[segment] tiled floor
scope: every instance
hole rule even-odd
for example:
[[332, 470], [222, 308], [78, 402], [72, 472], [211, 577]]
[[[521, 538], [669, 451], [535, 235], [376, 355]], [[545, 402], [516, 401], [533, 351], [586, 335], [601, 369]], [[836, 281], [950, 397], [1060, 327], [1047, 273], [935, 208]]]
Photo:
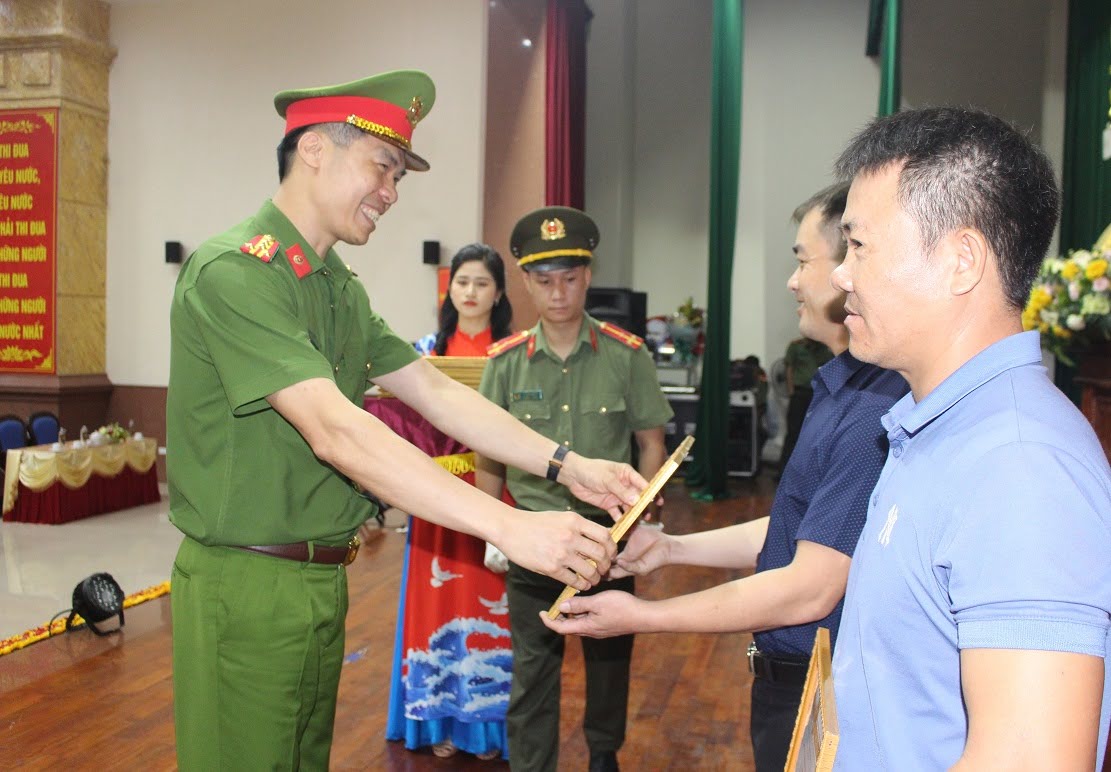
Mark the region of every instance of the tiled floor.
[[168, 497], [163, 485], [161, 502], [89, 518], [61, 525], [49, 525], [2, 522], [0, 529], [0, 640], [46, 623], [54, 615], [70, 607], [73, 588], [80, 580], [93, 573], [106, 571], [116, 579], [127, 595], [168, 579], [174, 556], [182, 535], [168, 520]]

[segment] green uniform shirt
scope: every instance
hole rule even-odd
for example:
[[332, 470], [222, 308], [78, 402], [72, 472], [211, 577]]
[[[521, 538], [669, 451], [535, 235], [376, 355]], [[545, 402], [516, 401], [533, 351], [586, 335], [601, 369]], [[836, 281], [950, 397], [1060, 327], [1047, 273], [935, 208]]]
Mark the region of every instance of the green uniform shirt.
[[[371, 311], [365, 288], [332, 250], [322, 260], [290, 222], [269, 200], [253, 217], [203, 244], [185, 263], [178, 278], [171, 309], [171, 360], [167, 413], [167, 464], [172, 522], [190, 537], [209, 545], [267, 545], [311, 540], [342, 544], [374, 511], [347, 478], [317, 458], [299, 432], [267, 403], [266, 396], [309, 378], [331, 378], [345, 396], [360, 405], [369, 379], [397, 370], [418, 358], [413, 348], [394, 334], [382, 318]], [[259, 235], [273, 236], [279, 246], [256, 242]], [[243, 252], [250, 241], [257, 255]]]
[[[625, 340], [618, 340], [606, 333], [598, 321], [586, 315], [577, 343], [564, 362], [547, 345], [540, 323], [500, 352], [496, 343], [481, 379], [480, 393], [539, 433], [566, 446], [583, 456], [627, 462], [631, 455], [631, 432], [663, 426], [674, 413], [660, 389], [655, 365], [640, 339], [614, 327]], [[572, 510], [610, 522], [609, 514], [574, 498], [564, 486], [508, 466], [507, 487], [520, 507], [530, 510]]]
[[812, 380], [821, 366], [833, 358], [833, 352], [822, 343], [805, 338], [800, 338], [791, 342], [787, 348], [785, 356], [786, 364], [792, 368], [793, 387], [810, 389]]

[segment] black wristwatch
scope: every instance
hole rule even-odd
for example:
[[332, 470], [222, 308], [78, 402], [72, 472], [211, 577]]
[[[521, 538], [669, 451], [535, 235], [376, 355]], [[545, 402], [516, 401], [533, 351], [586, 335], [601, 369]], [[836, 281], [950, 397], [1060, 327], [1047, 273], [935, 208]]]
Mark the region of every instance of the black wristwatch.
[[567, 447], [563, 445], [558, 445], [552, 457], [549, 461], [546, 476], [549, 481], [556, 482], [563, 465], [564, 460], [569, 451]]

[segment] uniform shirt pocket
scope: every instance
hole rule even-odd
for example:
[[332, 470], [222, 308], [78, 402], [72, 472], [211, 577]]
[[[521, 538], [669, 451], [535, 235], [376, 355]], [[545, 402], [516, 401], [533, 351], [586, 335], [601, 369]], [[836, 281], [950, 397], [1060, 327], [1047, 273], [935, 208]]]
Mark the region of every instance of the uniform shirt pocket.
[[545, 403], [528, 400], [523, 400], [510, 403], [508, 410], [518, 420], [535, 429], [539, 426], [547, 425], [551, 417], [550, 407]]
[[615, 394], [596, 394], [583, 397], [580, 403], [579, 414], [588, 420], [586, 428], [602, 442], [607, 444], [622, 440], [628, 432], [627, 408], [624, 396]]

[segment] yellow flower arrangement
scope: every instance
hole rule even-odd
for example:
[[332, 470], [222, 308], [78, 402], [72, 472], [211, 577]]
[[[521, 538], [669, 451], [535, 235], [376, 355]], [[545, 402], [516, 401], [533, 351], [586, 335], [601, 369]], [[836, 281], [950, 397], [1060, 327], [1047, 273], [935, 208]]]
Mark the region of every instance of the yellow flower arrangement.
[[98, 428], [94, 433], [99, 439], [98, 443], [111, 444], [122, 442], [130, 438], [131, 433], [117, 422], [113, 422]]
[[1111, 341], [1111, 225], [1091, 250], [1076, 250], [1061, 258], [1046, 258], [1022, 315], [1024, 330], [1040, 330], [1043, 346], [1066, 364], [1073, 365], [1072, 354], [1098, 341]]

